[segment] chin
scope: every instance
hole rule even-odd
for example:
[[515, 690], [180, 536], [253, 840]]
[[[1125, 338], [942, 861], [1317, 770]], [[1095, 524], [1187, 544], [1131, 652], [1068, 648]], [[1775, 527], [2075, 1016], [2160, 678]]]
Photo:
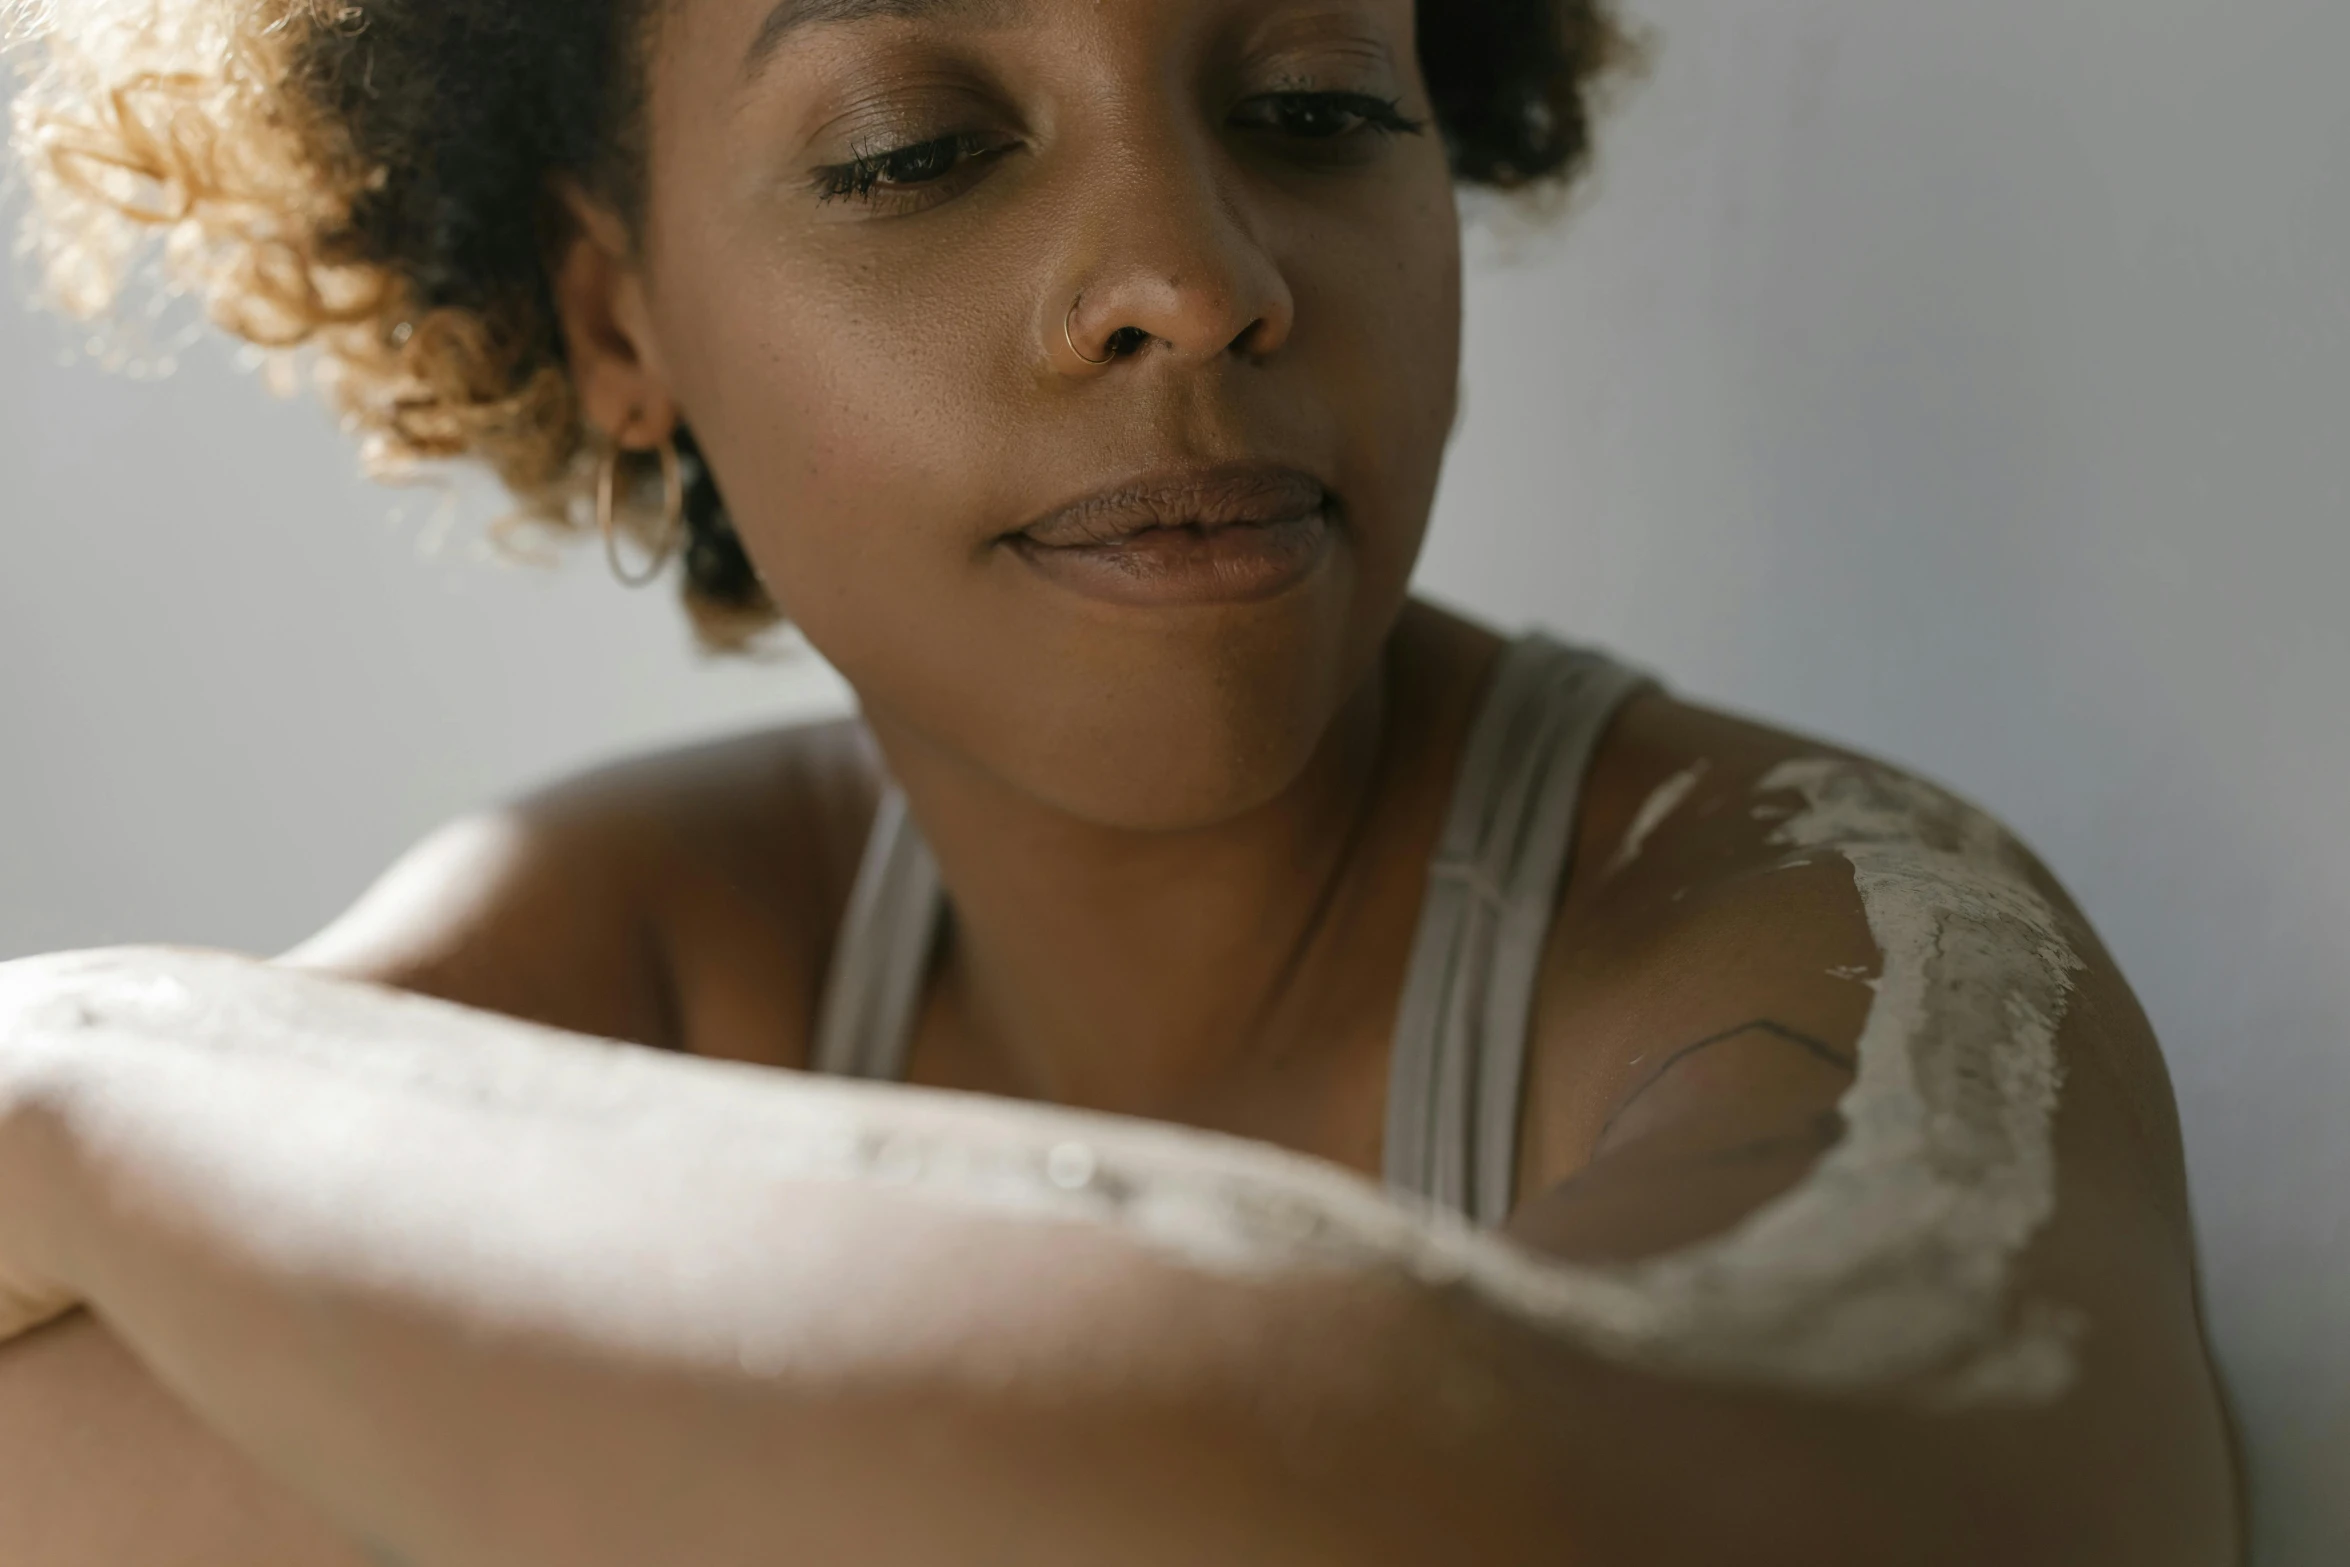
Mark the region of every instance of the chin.
[[1304, 772], [1342, 696], [1300, 691], [1293, 701], [1226, 702], [1189, 692], [1149, 693], [1118, 715], [1090, 715], [1048, 750], [1038, 748], [1004, 759], [995, 771], [1011, 785], [1061, 814], [1093, 826], [1133, 832], [1173, 833], [1210, 828], [1247, 815], [1283, 795]]
[[973, 741], [995, 753], [997, 771], [1015, 786], [1069, 815], [1101, 826], [1143, 831], [1182, 831], [1232, 820], [1273, 801], [1296, 782], [1367, 669], [1383, 627], [1360, 625], [1339, 591], [1277, 603], [1159, 618], [1157, 622], [1091, 626], [1082, 654], [1052, 661], [1063, 673], [1009, 746], [975, 735]]
[[871, 692], [893, 721], [960, 770], [976, 770], [999, 787], [1089, 825], [1130, 831], [1179, 832], [1233, 820], [1274, 800], [1296, 782], [1376, 658], [1394, 607], [1363, 603], [1353, 572], [1341, 569], [1277, 600], [1144, 614], [1033, 600], [964, 643], [971, 656], [888, 683], [912, 701]]

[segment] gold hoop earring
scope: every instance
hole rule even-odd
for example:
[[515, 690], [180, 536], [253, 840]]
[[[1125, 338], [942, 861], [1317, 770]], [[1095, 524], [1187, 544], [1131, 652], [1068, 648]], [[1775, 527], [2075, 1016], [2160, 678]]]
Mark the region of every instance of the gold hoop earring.
[[622, 561], [618, 540], [618, 474], [621, 452], [617, 443], [607, 443], [600, 455], [596, 486], [596, 521], [610, 569], [617, 580], [631, 588], [645, 587], [660, 577], [683, 541], [685, 502], [682, 463], [673, 437], [665, 435], [657, 447], [664, 490], [664, 514], [658, 546], [647, 569], [631, 574]]
[[1089, 357], [1076, 345], [1071, 328], [1075, 311], [1082, 301], [1082, 292], [1074, 300], [1064, 319], [1064, 335], [1074, 355], [1084, 363], [1097, 367], [1111, 363], [1116, 357], [1115, 352], [1099, 360]]

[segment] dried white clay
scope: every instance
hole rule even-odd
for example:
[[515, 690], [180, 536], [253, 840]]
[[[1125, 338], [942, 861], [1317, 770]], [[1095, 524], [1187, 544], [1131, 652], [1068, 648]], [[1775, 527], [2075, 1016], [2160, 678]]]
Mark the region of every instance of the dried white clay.
[[1904, 1381], [1938, 1404], [2047, 1400], [2070, 1381], [2072, 1319], [2053, 1307], [2010, 1299], [2014, 1259], [2055, 1210], [2053, 1123], [2061, 1075], [2054, 1041], [2079, 964], [2013, 842], [1989, 818], [1933, 787], [1860, 763], [1823, 759], [1784, 764], [1761, 782], [1760, 793], [1793, 792], [1806, 802], [1772, 836], [1796, 858], [1830, 851], [1848, 860], [1883, 958], [1853, 1086], [1840, 1105], [1848, 1132], [1805, 1181], [1721, 1237], [1628, 1268], [1479, 1268], [1476, 1283], [1496, 1300], [1587, 1336], [1596, 1347], [1663, 1368], [1792, 1386], [1854, 1391]]
[[1701, 759], [1663, 782], [1650, 794], [1636, 814], [1619, 849], [1602, 874], [1611, 877], [1636, 861], [1653, 833], [1683, 804], [1710, 768], [1709, 760]]
[[1268, 1276], [1325, 1268], [1396, 1273], [1470, 1292], [1501, 1312], [1621, 1361], [1672, 1373], [1825, 1392], [1901, 1389], [1934, 1404], [2035, 1401], [2056, 1396], [2071, 1376], [2070, 1323], [2058, 1312], [2011, 1298], [2014, 1259], [2054, 1210], [2055, 1035], [2078, 963], [2010, 840], [1986, 817], [1931, 787], [1855, 762], [1816, 759], [1779, 767], [1760, 792], [1801, 799], [1773, 835], [1794, 856], [1848, 859], [1884, 960], [1843, 1114], [1849, 1131], [1804, 1181], [1717, 1238], [1636, 1265], [1567, 1266], [1390, 1195], [1348, 1171], [1261, 1144], [1164, 1125], [978, 1097], [802, 1076], [594, 1041], [429, 1000], [175, 950], [86, 954], [0, 966], [0, 1081], [71, 1053], [84, 1084], [117, 1070], [144, 1081], [168, 1063], [198, 1091], [228, 1063], [295, 1084], [329, 1079], [342, 1102], [392, 1099], [460, 1111], [503, 1139], [548, 1131], [565, 1145], [721, 1162], [733, 1178], [870, 1183], [1007, 1217], [1100, 1224], [1190, 1266]]

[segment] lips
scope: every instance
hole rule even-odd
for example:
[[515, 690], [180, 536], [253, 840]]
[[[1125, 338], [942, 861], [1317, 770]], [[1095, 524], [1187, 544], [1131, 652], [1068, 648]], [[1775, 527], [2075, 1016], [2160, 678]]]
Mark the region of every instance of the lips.
[[1321, 483], [1302, 471], [1276, 465], [1244, 464], [1149, 477], [1062, 506], [1001, 541], [1045, 579], [1093, 600], [1134, 607], [1230, 604], [1271, 598], [1304, 581], [1330, 553], [1333, 498]]
[[1151, 530], [1194, 529], [1206, 534], [1233, 527], [1264, 526], [1296, 521], [1323, 511], [1330, 497], [1320, 482], [1298, 470], [1274, 465], [1246, 464], [1151, 477], [1063, 505], [1022, 529], [1015, 537], [1040, 548], [1095, 548], [1119, 545]]

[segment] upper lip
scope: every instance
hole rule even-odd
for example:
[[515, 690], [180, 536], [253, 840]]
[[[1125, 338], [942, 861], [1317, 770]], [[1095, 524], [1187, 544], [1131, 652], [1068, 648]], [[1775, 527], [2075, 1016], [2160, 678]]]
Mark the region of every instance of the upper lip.
[[1268, 524], [1304, 518], [1322, 509], [1331, 498], [1324, 484], [1298, 469], [1268, 462], [1245, 462], [1148, 474], [1058, 506], [1016, 532], [1012, 537], [1048, 547], [1096, 547], [1118, 544], [1151, 529], [1189, 527], [1213, 530], [1233, 526]]

